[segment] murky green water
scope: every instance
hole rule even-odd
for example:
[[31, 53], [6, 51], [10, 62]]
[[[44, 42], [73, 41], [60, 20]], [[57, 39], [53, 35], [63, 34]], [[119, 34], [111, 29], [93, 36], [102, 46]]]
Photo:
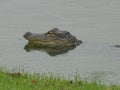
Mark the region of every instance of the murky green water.
[[[23, 68], [27, 71], [32, 72], [47, 72], [45, 73], [51, 72], [55, 74], [60, 73], [66, 76], [72, 76], [78, 71], [82, 78], [88, 78], [97, 77], [106, 82], [120, 83], [120, 49], [112, 46], [116, 44], [120, 44], [120, 1], [118, 0], [62, 0], [1, 0], [0, 3], [0, 66], [9, 69], [13, 69], [17, 67]], [[55, 27], [63, 30], [67, 30], [77, 37], [79, 39], [83, 40], [83, 44], [74, 49], [66, 53], [55, 56], [51, 56], [43, 51], [39, 51], [35, 50], [30, 52], [25, 52], [24, 48], [27, 43], [27, 41], [23, 38], [23, 34], [28, 31], [36, 33], [42, 33], [46, 32]]]

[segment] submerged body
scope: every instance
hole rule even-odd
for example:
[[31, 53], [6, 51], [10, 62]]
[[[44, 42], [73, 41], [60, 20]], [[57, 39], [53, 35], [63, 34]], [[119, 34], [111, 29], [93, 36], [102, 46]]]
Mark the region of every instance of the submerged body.
[[77, 40], [75, 36], [71, 35], [68, 31], [60, 31], [59, 29], [55, 28], [53, 28], [53, 29], [44, 34], [36, 34], [29, 32], [25, 33], [24, 36], [29, 42], [30, 43], [40, 45], [49, 47], [62, 46], [76, 46], [80, 44], [81, 43], [83, 42], [81, 40]]

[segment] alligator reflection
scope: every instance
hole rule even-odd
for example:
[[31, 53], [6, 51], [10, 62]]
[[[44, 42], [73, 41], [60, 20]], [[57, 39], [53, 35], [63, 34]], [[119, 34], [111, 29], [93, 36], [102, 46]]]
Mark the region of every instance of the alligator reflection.
[[47, 47], [43, 46], [30, 43], [27, 43], [29, 44], [25, 45], [24, 49], [28, 52], [32, 51], [33, 50], [43, 51], [50, 55], [51, 56], [55, 56], [60, 54], [64, 54], [71, 50], [73, 50], [76, 46], [62, 47], [58, 46], [60, 47], [53, 47], [55, 48]]

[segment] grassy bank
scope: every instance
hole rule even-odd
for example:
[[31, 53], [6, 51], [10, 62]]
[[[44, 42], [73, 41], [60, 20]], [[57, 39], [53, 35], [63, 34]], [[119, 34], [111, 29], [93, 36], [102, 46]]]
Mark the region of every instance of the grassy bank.
[[54, 76], [52, 75], [49, 77], [44, 74], [40, 75], [36, 74], [32, 74], [31, 76], [31, 74], [23, 73], [22, 74], [18, 72], [14, 73], [4, 72], [6, 71], [0, 70], [0, 90], [120, 90], [120, 86], [115, 85], [111, 85], [107, 86], [108, 85], [100, 84], [101, 83], [97, 84], [95, 81], [93, 81], [90, 83], [89, 83], [86, 81], [82, 81], [77, 77], [79, 76], [75, 76], [75, 80], [74, 81], [70, 80], [67, 80], [62, 77], [58, 76]]

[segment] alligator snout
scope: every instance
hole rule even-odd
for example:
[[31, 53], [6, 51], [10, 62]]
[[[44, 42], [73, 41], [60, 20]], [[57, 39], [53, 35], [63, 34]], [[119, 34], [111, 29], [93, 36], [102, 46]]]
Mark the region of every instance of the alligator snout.
[[32, 33], [31, 32], [27, 32], [22, 36], [25, 37], [32, 35]]

